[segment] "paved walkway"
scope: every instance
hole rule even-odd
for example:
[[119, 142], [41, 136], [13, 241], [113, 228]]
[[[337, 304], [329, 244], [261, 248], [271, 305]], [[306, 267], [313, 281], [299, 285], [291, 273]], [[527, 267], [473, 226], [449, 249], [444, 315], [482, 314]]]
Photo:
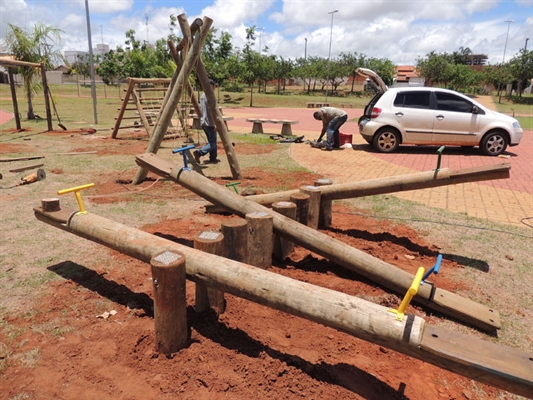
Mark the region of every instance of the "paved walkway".
[[[508, 149], [506, 153], [507, 158], [482, 156], [479, 149], [446, 148], [443, 154], [441, 166], [455, 170], [477, 166], [505, 163], [511, 163], [511, 175], [510, 179], [470, 183], [393, 194], [400, 198], [418, 202], [427, 206], [445, 209], [501, 223], [524, 226], [520, 220], [533, 216], [533, 130], [525, 131], [521, 144]], [[324, 152], [311, 147], [307, 144], [292, 144], [290, 150], [291, 157], [301, 165], [337, 183], [350, 182], [406, 174], [435, 169], [437, 164], [437, 147], [425, 146], [402, 146], [398, 152], [391, 154], [376, 153], [358, 134], [357, 120], [363, 110], [346, 108], [350, 119], [340, 130], [345, 134], [353, 134], [353, 148], [329, 152]], [[233, 132], [251, 133], [252, 123], [246, 122], [246, 118], [296, 119], [300, 122], [292, 127], [294, 135], [305, 135], [305, 139], [318, 139], [322, 123], [312, 118], [313, 109], [249, 108], [225, 109], [225, 114], [235, 117], [229, 124]], [[280, 134], [282, 125], [264, 124], [265, 134]], [[527, 222], [533, 224], [533, 218]]]

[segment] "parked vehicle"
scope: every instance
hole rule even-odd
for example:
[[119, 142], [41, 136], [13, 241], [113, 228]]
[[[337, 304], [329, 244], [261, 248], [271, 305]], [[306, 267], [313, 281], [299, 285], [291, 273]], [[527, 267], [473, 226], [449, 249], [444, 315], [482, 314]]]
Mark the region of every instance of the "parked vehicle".
[[357, 73], [371, 80], [380, 89], [365, 107], [364, 114], [359, 120], [359, 130], [362, 137], [378, 151], [388, 153], [396, 151], [400, 145], [441, 145], [471, 147], [478, 146], [485, 155], [496, 156], [504, 152], [508, 146], [519, 145], [523, 131], [518, 121], [512, 117], [490, 110], [468, 97], [452, 90], [428, 87], [414, 87], [388, 88], [376, 73], [370, 69], [358, 68]]

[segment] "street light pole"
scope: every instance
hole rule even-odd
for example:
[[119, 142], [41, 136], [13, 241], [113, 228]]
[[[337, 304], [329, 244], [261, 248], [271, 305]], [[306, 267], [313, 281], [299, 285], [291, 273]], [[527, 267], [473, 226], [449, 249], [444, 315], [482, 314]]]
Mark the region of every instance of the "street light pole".
[[507, 45], [509, 30], [511, 22], [512, 23], [514, 23], [514, 20], [505, 20], [504, 22], [508, 23], [508, 27], [506, 37], [505, 45], [503, 55], [502, 63], [504, 62], [505, 58], [506, 49]]
[[525, 45], [524, 50], [527, 50], [527, 46], [529, 39], [530, 38], [526, 38], [525, 41]]
[[329, 50], [328, 55], [327, 72], [326, 91], [326, 95], [325, 100], [327, 104], [328, 94], [328, 87], [329, 79], [330, 65], [331, 47], [332, 37], [333, 17], [334, 14], [338, 12], [338, 10], [335, 10], [331, 12], [328, 12], [328, 14], [331, 14], [331, 22], [330, 33]]
[[[305, 43], [304, 56], [304, 60], [306, 60], [307, 56], [307, 38], [305, 38]], [[527, 38], [526, 40], [526, 47], [527, 45]]]
[[98, 124], [97, 107], [97, 102], [95, 82], [94, 62], [93, 57], [92, 42], [91, 33], [90, 18], [88, 0], [85, 0], [86, 19], [87, 25], [88, 42], [89, 52], [89, 60], [91, 83], [91, 93], [93, 105], [94, 124]]

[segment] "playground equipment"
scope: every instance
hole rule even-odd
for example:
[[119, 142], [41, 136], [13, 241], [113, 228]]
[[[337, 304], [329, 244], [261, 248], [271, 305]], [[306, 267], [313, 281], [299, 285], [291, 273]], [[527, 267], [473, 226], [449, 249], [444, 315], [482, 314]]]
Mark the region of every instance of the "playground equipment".
[[[321, 200], [337, 200], [397, 192], [422, 189], [464, 183], [509, 178], [511, 163], [475, 167], [453, 171], [448, 168], [440, 168], [436, 171], [427, 171], [418, 173], [380, 178], [363, 181], [329, 185], [321, 188]], [[298, 189], [267, 194], [252, 195], [245, 197], [249, 200], [268, 207], [272, 204], [279, 201], [289, 201], [291, 195], [298, 193]], [[206, 204], [206, 212], [227, 212], [228, 210], [219, 205]]]
[[[53, 226], [116, 250], [152, 265], [154, 286], [156, 334], [160, 352], [177, 352], [176, 345], [183, 346], [187, 335], [166, 336], [164, 330], [184, 328], [187, 324], [176, 324], [177, 319], [184, 316], [184, 303], [174, 304], [175, 300], [184, 302], [182, 266], [184, 262], [186, 277], [194, 282], [238, 296], [251, 301], [325, 325], [359, 338], [377, 344], [489, 385], [524, 396], [529, 396], [533, 390], [533, 355], [454, 332], [426, 325], [422, 318], [410, 314], [400, 320], [384, 307], [349, 295], [295, 280], [255, 267], [188, 247], [98, 216], [93, 213], [82, 214], [74, 210], [59, 207], [59, 211], [47, 212], [42, 207], [33, 209], [37, 219]], [[240, 197], [225, 188], [219, 188], [230, 195]], [[181, 175], [192, 175], [192, 171], [181, 170]]]
[[[410, 287], [413, 280], [413, 275], [337, 240], [323, 233], [290, 219], [267, 208], [229, 191], [197, 173], [183, 168], [159, 157], [154, 154], [142, 154], [136, 156], [136, 163], [142, 167], [168, 179], [173, 180], [209, 201], [219, 205], [241, 217], [254, 212], [270, 213], [273, 218], [273, 227], [276, 234], [315, 253], [325, 257], [337, 264], [355, 272], [397, 293], [403, 294]], [[500, 320], [498, 311], [489, 308], [453, 293], [438, 288], [434, 285], [427, 282], [424, 286], [420, 287], [417, 295], [413, 301], [428, 308], [487, 331], [493, 331], [500, 328]]]
[[[157, 153], [171, 120], [173, 114], [183, 93], [189, 86], [185, 84], [194, 68], [208, 101], [211, 115], [216, 126], [219, 135], [224, 146], [230, 168], [234, 179], [242, 179], [240, 168], [221, 112], [218, 108], [215, 94], [210, 85], [208, 76], [200, 56], [201, 49], [211, 27], [213, 20], [207, 17], [202, 20], [196, 19], [190, 27], [184, 14], [180, 14], [177, 18], [184, 38], [177, 47], [176, 51], [182, 50], [183, 65], [178, 64], [171, 81], [176, 82], [170, 85], [163, 101], [163, 105], [155, 123], [146, 153]], [[140, 184], [146, 177], [147, 171], [140, 167], [133, 180], [133, 184]], [[197, 32], [196, 36], [192, 40], [193, 32]], [[174, 51], [173, 57], [177, 58]]]

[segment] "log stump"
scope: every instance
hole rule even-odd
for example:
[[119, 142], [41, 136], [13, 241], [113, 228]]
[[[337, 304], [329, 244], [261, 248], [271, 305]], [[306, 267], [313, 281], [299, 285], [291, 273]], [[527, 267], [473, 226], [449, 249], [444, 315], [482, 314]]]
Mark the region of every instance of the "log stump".
[[[195, 308], [196, 312], [206, 312], [210, 307], [215, 309], [219, 315], [225, 312], [225, 303], [224, 292], [208, 287], [204, 284], [196, 283], [195, 300]], [[194, 248], [212, 254], [225, 257], [223, 242], [224, 238], [223, 233], [210, 231], [204, 231], [194, 236]], [[211, 268], [217, 268], [214, 264]]]
[[[273, 258], [277, 261], [281, 262], [287, 257], [294, 251], [294, 244], [290, 241], [276, 234], [274, 235], [273, 252]], [[296, 214], [297, 210], [296, 204], [289, 202], [277, 202], [272, 204], [272, 209], [277, 212], [293, 220], [297, 219], [296, 218]]]
[[273, 219], [272, 215], [266, 212], [254, 212], [244, 215], [248, 223], [248, 263], [256, 267], [264, 269], [271, 267], [272, 263], [273, 241]]
[[153, 282], [154, 315], [155, 331], [156, 351], [162, 354], [169, 355], [176, 352], [185, 347], [186, 347], [189, 335], [187, 322], [186, 299], [186, 281], [185, 256], [181, 253], [173, 251], [166, 251], [156, 255], [150, 260]]

